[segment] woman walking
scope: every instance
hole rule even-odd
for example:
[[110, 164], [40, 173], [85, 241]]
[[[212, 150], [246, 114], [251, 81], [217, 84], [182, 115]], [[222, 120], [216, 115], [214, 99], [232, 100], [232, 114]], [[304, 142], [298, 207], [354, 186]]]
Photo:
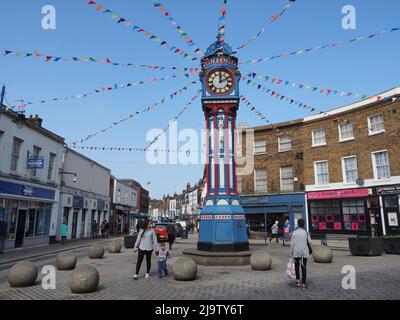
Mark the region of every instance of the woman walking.
[[155, 231], [150, 226], [148, 221], [145, 221], [142, 229], [140, 229], [134, 248], [135, 253], [139, 250], [138, 255], [135, 274], [133, 276], [134, 279], [137, 280], [141, 265], [143, 261], [144, 256], [146, 256], [146, 263], [147, 269], [146, 273], [145, 278], [149, 278], [150, 268], [151, 270], [151, 258], [154, 248], [158, 249], [158, 245], [157, 238]]
[[[304, 292], [306, 289], [307, 274], [306, 271], [307, 260], [312, 252], [310, 252], [310, 244], [311, 240], [309, 235], [304, 229], [304, 220], [299, 218], [298, 223], [298, 228], [293, 233], [291, 240], [291, 256], [295, 261], [296, 285], [297, 287], [301, 287]], [[300, 280], [300, 265], [301, 267], [301, 283]]]

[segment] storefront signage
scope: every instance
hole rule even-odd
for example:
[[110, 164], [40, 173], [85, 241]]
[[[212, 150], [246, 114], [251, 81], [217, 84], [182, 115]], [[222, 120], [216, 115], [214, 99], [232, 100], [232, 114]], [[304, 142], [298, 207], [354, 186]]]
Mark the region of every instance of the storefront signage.
[[27, 186], [23, 186], [22, 191], [23, 195], [28, 197], [32, 197], [33, 195], [33, 187]]
[[6, 181], [0, 181], [0, 194], [18, 196], [33, 198], [43, 199], [48, 200], [54, 200], [55, 194], [55, 190], [47, 189], [19, 184]]
[[29, 158], [27, 161], [27, 169], [43, 169], [44, 167], [44, 158], [42, 157], [37, 157], [33, 158]]
[[395, 185], [391, 186], [377, 187], [376, 190], [377, 195], [389, 195], [400, 194], [400, 185]]
[[241, 197], [241, 201], [243, 205], [255, 204], [268, 203], [269, 201], [269, 197], [267, 196], [259, 196], [257, 197]]
[[388, 222], [389, 226], [393, 227], [397, 227], [399, 226], [397, 212], [388, 212], [387, 214], [388, 218]]
[[73, 208], [83, 208], [83, 206], [84, 198], [79, 196], [73, 196]]
[[353, 198], [360, 197], [368, 197], [369, 195], [369, 189], [367, 188], [360, 188], [358, 189], [334, 190], [326, 191], [312, 192], [308, 192], [307, 195], [307, 199], [309, 200], [330, 199]]
[[212, 220], [212, 215], [201, 215], [200, 218], [202, 220]]

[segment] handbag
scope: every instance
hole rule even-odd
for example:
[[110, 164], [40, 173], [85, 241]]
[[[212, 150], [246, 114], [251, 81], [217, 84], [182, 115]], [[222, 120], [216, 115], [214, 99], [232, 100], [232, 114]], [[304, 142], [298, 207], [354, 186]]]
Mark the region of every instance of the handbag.
[[310, 256], [313, 252], [312, 247], [311, 246], [308, 240], [307, 239], [307, 244]]

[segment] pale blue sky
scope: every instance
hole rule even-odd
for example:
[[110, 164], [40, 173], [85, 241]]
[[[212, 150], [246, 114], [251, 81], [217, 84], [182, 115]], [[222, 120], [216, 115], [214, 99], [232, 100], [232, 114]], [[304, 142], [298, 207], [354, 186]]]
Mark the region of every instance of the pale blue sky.
[[[88, 6], [86, 0], [2, 0], [2, 18], [0, 22], [2, 33], [0, 48], [28, 52], [36, 50], [55, 56], [92, 56], [98, 58], [108, 57], [114, 61], [146, 64], [196, 67], [198, 64], [173, 55], [153, 41], [105, 17]], [[400, 26], [399, 20], [400, 2], [396, 0], [364, 1], [318, 0], [297, 0], [296, 4], [279, 20], [270, 26], [263, 35], [238, 53], [239, 60], [248, 60], [301, 49], [370, 34]], [[345, 46], [258, 64], [242, 65], [242, 75], [252, 71], [273, 75], [283, 79], [333, 89], [375, 94], [399, 85], [399, 70], [400, 32], [394, 32], [383, 36]], [[12, 104], [14, 100], [22, 98], [35, 101], [50, 97], [61, 97], [84, 93], [105, 85], [123, 84], [135, 80], [172, 75], [171, 71], [154, 72], [85, 62], [57, 63], [44, 63], [38, 59], [7, 56], [0, 56], [0, 82], [7, 85], [7, 100]], [[44, 126], [71, 141], [79, 139], [147, 106], [196, 78], [179, 78], [92, 96], [86, 99], [29, 106], [27, 114], [38, 114], [44, 118]], [[144, 153], [81, 151], [86, 155], [110, 168], [115, 176], [122, 178], [134, 178], [148, 187], [152, 197], [160, 197], [164, 194], [182, 190], [187, 182], [195, 183], [202, 175], [202, 165], [148, 165]], [[150, 112], [142, 115], [88, 141], [85, 146], [101, 146], [146, 147], [146, 132], [153, 128], [164, 128], [198, 89], [194, 87], [186, 93]], [[280, 12], [287, 0], [266, 1], [262, 0], [229, 0], [226, 24], [226, 42], [236, 48], [268, 23], [273, 14]], [[203, 51], [215, 40], [221, 2], [217, 0], [172, 0], [162, 2]], [[104, 0], [99, 2], [129, 20], [188, 52], [191, 52], [170, 24], [153, 6], [153, 1]], [[267, 96], [243, 83], [240, 91], [272, 121], [277, 122], [303, 117], [310, 113]], [[324, 110], [354, 102], [355, 98], [329, 97], [294, 88], [263, 84], [296, 99]], [[178, 128], [199, 128], [204, 121], [199, 100], [179, 119]], [[44, 5], [54, 5], [57, 11], [57, 30], [46, 31], [41, 28], [41, 10]], [[357, 30], [345, 30], [341, 27], [342, 7], [348, 4], [354, 5], [357, 11]], [[242, 105], [237, 121], [255, 125], [265, 124]]]

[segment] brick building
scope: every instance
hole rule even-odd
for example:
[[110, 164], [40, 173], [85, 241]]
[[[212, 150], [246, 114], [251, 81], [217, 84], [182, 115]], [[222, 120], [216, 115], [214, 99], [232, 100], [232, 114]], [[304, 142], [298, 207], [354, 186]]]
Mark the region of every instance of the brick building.
[[400, 165], [400, 102], [400, 87], [386, 92], [380, 95], [385, 98], [378, 102], [364, 101], [330, 111], [328, 116], [321, 115], [305, 118], [303, 127], [304, 151], [304, 173], [308, 204], [310, 231], [315, 234], [333, 233], [348, 234], [375, 234], [379, 235], [400, 233], [399, 223]]
[[149, 210], [149, 204], [150, 200], [149, 191], [143, 188], [141, 184], [136, 181], [132, 179], [120, 179], [119, 181], [124, 184], [136, 190], [137, 194], [137, 210], [141, 213], [148, 214]]
[[290, 220], [293, 227], [299, 218], [305, 218], [305, 204], [303, 168], [303, 141], [300, 133], [302, 125], [302, 119], [273, 125], [254, 128], [254, 141], [251, 145], [253, 150], [246, 150], [246, 141], [248, 135], [243, 130], [242, 147], [242, 154], [254, 154], [254, 170], [251, 174], [238, 176], [238, 188], [242, 201], [242, 205], [247, 214], [251, 238], [263, 238], [265, 232], [270, 233], [271, 227], [277, 219], [282, 227], [286, 220]]
[[[250, 229], [255, 234], [265, 231], [274, 220], [284, 221], [289, 218], [291, 226], [295, 226], [298, 218], [305, 217], [310, 233], [317, 236], [322, 234], [371, 235], [400, 234], [399, 220], [400, 188], [400, 98], [400, 87], [380, 94], [381, 100], [370, 99], [332, 110], [326, 113], [276, 125], [254, 128], [254, 172], [238, 178], [241, 191], [243, 206], [247, 212]], [[241, 146], [245, 149], [246, 133]]]

